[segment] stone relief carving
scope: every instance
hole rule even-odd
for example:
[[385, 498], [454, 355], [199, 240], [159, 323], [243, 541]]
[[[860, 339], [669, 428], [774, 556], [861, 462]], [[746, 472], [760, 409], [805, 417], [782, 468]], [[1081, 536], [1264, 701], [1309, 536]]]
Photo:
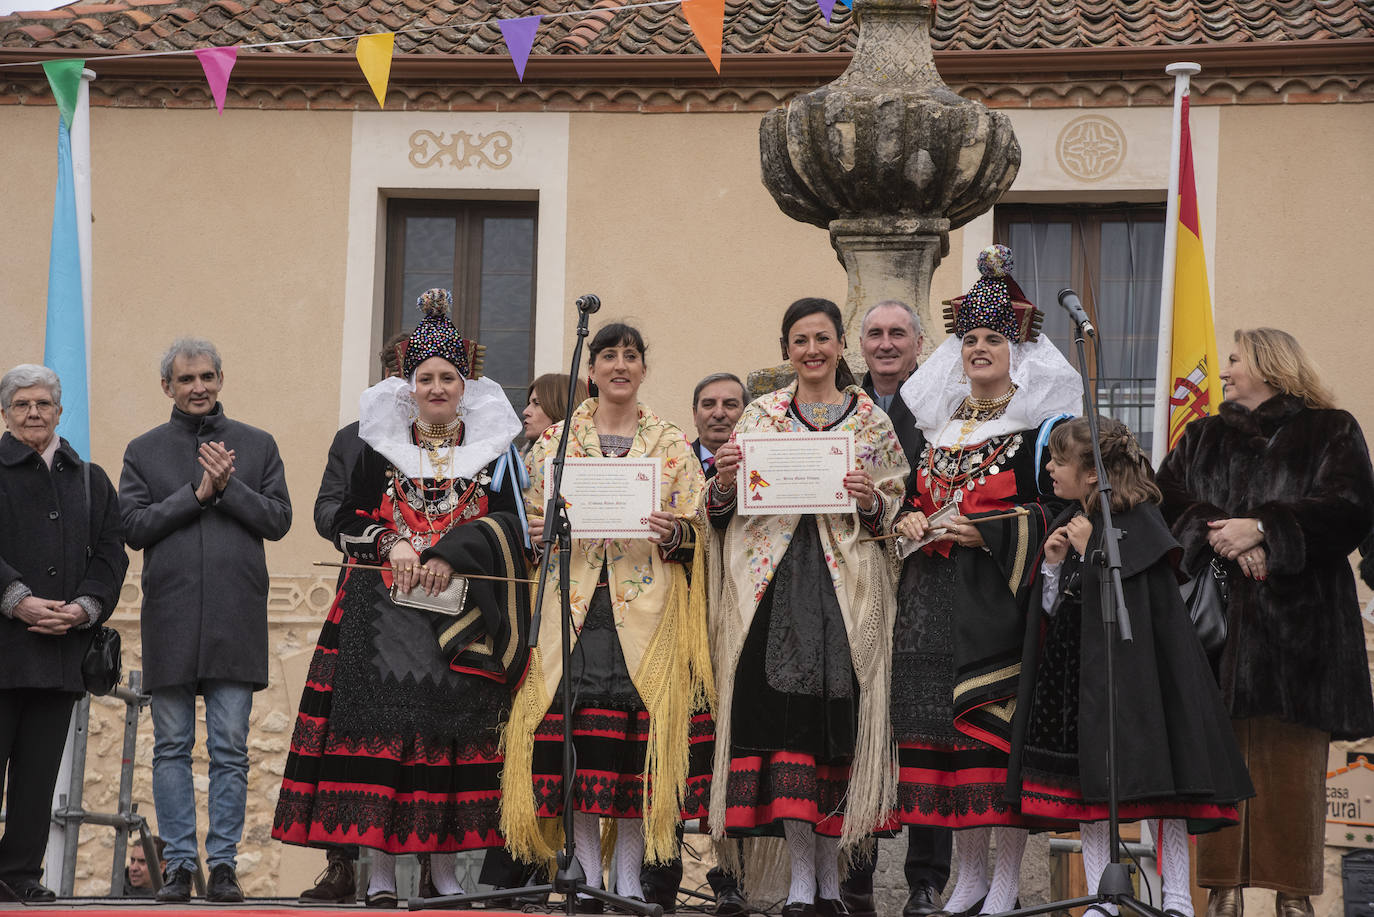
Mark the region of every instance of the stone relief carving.
[[[275, 574], [270, 574], [267, 607], [269, 621], [284, 623], [307, 623], [322, 624], [335, 598], [336, 576], [331, 574]], [[122, 587], [115, 612], [120, 619], [138, 619], [142, 601], [141, 572], [131, 569]]]
[[1099, 181], [1115, 173], [1125, 158], [1126, 150], [1126, 138], [1124, 132], [1112, 119], [1096, 115], [1088, 115], [1071, 120], [1060, 133], [1055, 149], [1060, 166], [1069, 175], [1082, 181]]
[[513, 142], [509, 133], [501, 131], [473, 135], [461, 130], [449, 134], [421, 129], [412, 133], [409, 139], [410, 146], [409, 161], [415, 168], [428, 168], [443, 165], [446, 157], [450, 166], [459, 169], [470, 167], [504, 169], [511, 163]]

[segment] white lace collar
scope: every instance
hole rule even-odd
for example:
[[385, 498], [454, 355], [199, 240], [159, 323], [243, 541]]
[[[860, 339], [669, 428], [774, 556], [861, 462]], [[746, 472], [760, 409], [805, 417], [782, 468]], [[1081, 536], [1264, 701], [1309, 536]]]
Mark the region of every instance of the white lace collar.
[[[407, 478], [433, 478], [437, 476], [428, 454], [412, 440], [411, 425], [418, 415], [408, 381], [398, 377], [390, 377], [362, 392], [359, 403], [359, 436], [388, 460]], [[489, 378], [466, 379], [461, 408], [465, 429], [464, 442], [453, 449], [451, 463], [446, 471], [454, 477], [471, 478], [506, 451], [522, 427], [501, 386]]]

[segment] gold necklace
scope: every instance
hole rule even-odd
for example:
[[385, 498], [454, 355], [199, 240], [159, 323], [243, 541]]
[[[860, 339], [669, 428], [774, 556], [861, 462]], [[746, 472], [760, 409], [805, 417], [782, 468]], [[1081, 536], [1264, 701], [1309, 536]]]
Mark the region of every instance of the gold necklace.
[[416, 419], [416, 426], [419, 433], [424, 437], [437, 440], [451, 439], [462, 425], [462, 419], [457, 417], [452, 421], [445, 424], [430, 424], [420, 419]]
[[958, 442], [961, 443], [981, 425], [1004, 411], [1016, 392], [1018, 387], [1013, 383], [1005, 393], [994, 398], [986, 399], [968, 395], [955, 415], [967, 414], [962, 423]]

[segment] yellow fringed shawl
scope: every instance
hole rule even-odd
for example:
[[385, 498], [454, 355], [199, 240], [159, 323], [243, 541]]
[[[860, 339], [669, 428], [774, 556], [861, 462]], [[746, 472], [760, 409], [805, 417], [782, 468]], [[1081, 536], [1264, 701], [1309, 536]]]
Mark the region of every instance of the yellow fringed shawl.
[[[644, 774], [647, 798], [643, 802], [646, 863], [662, 862], [677, 855], [677, 833], [688, 772], [690, 717], [694, 709], [710, 709], [715, 702], [706, 619], [705, 567], [700, 549], [695, 554], [691, 590], [682, 565], [663, 561], [656, 545], [644, 539], [609, 540], [575, 540], [572, 546], [571, 603], [575, 643], [604, 563], [621, 646], [633, 682], [651, 718]], [[533, 736], [558, 691], [562, 665], [560, 621], [561, 600], [556, 587], [546, 590], [539, 635], [524, 685], [516, 697], [503, 735], [502, 830], [512, 855], [526, 861], [550, 860], [562, 842], [562, 820], [537, 818], [532, 779]], [[705, 478], [683, 432], [640, 404], [638, 426], [628, 456], [662, 458], [660, 506], [683, 520], [691, 529], [683, 544], [700, 542], [703, 532]], [[544, 458], [556, 451], [562, 423], [551, 426], [531, 448], [528, 460], [531, 482], [524, 495], [530, 517], [544, 516]], [[602, 456], [594, 419], [598, 402], [593, 398], [582, 403], [570, 418], [569, 456]], [[557, 584], [557, 559], [547, 558], [551, 583]]]

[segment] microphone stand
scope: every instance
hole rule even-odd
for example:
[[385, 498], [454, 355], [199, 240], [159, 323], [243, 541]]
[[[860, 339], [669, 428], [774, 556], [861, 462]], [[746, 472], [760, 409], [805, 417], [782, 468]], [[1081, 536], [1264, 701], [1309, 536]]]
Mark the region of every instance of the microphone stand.
[[1135, 896], [1131, 878], [1132, 864], [1122, 862], [1119, 826], [1119, 794], [1117, 764], [1117, 695], [1114, 668], [1116, 640], [1132, 643], [1132, 632], [1121, 579], [1120, 537], [1125, 533], [1114, 527], [1111, 511], [1111, 486], [1102, 461], [1095, 393], [1086, 357], [1085, 332], [1097, 338], [1086, 317], [1075, 317], [1075, 343], [1083, 388], [1084, 413], [1088, 420], [1098, 487], [1099, 508], [1102, 515], [1102, 542], [1090, 560], [1104, 569], [1099, 581], [1101, 616], [1105, 638], [1105, 670], [1108, 699], [1107, 712], [1107, 765], [1109, 844], [1109, 861], [1100, 878], [1096, 895], [1051, 902], [1044, 905], [1007, 911], [993, 917], [1042, 914], [1085, 906], [1109, 903], [1145, 917], [1166, 917], [1163, 911], [1145, 903]]
[[[562, 486], [574, 401], [583, 348], [590, 315], [600, 309], [599, 297], [588, 293], [575, 301], [579, 312], [577, 338], [570, 368], [567, 401], [567, 414], [549, 472], [550, 492], [542, 538], [542, 557], [547, 558], [557, 543], [559, 589], [561, 593], [561, 648], [562, 662], [561, 691], [563, 703], [562, 813], [565, 845], [557, 856], [557, 871], [550, 882], [488, 892], [410, 899], [407, 903], [409, 911], [432, 908], [467, 909], [473, 904], [557, 893], [565, 895], [565, 914], [574, 917], [579, 895], [614, 905], [618, 910], [647, 917], [663, 917], [661, 905], [621, 896], [587, 884], [584, 870], [575, 856], [572, 801], [575, 766], [572, 727], [573, 715], [571, 669], [572, 652], [570, 586], [571, 528]], [[541, 563], [529, 635], [529, 646], [536, 647], [541, 625], [543, 600], [548, 582], [549, 564]]]

